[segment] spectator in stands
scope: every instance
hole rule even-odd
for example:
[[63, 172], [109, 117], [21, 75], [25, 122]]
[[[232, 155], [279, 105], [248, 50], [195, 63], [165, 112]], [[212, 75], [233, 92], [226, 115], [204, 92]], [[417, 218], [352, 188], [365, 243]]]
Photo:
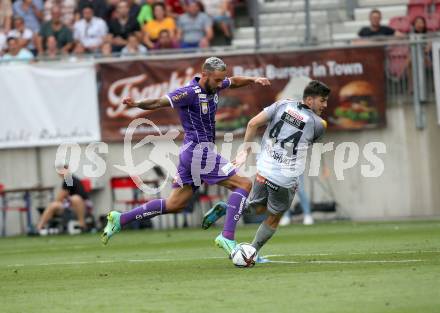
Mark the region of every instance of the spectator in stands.
[[81, 228], [85, 229], [86, 225], [85, 223], [86, 203], [89, 199], [89, 195], [85, 190], [80, 180], [75, 175], [71, 175], [72, 180], [70, 185], [67, 184], [65, 178], [69, 173], [68, 166], [57, 166], [57, 171], [63, 179], [61, 189], [57, 195], [56, 200], [49, 204], [47, 208], [44, 211], [37, 225], [37, 231], [40, 232], [55, 215], [61, 215], [66, 209], [71, 208], [76, 215], [79, 224]]
[[74, 27], [75, 53], [80, 54], [85, 52], [94, 53], [99, 51], [104, 41], [104, 39], [108, 32], [107, 25], [103, 19], [94, 15], [93, 7], [89, 6], [85, 6], [82, 11], [83, 18], [79, 21], [75, 22]]
[[38, 55], [43, 57], [46, 59], [55, 59], [59, 58], [60, 52], [57, 41], [55, 37], [56, 36], [48, 36], [44, 42], [44, 44], [45, 50], [40, 54]]
[[52, 8], [57, 5], [61, 11], [61, 22], [68, 27], [71, 28], [73, 27], [74, 19], [75, 18], [76, 0], [46, 0], [44, 4], [44, 21], [50, 21], [52, 18]]
[[222, 32], [226, 39], [230, 42], [232, 35], [232, 21], [231, 0], [202, 0], [203, 5], [206, 13], [213, 19], [214, 25], [218, 27]]
[[[38, 39], [38, 45], [37, 45], [39, 54], [41, 54], [49, 47], [45, 46], [48, 41], [49, 37], [54, 37], [57, 48], [64, 54], [68, 54], [72, 50], [73, 46], [73, 35], [71, 30], [67, 26], [63, 24], [61, 18], [62, 14], [61, 7], [57, 6], [53, 6], [51, 10], [51, 14], [52, 19], [42, 25]], [[53, 44], [53, 39], [50, 39], [50, 43]]]
[[130, 34], [128, 38], [128, 42], [126, 46], [121, 50], [121, 56], [130, 56], [142, 54], [146, 54], [147, 52], [147, 48], [139, 43], [138, 37], [134, 34]]
[[381, 17], [382, 17], [381, 13], [378, 9], [374, 9], [370, 12], [369, 16], [370, 22], [370, 26], [361, 28], [361, 29], [358, 33], [359, 37], [365, 38], [378, 37], [391, 36], [398, 35], [398, 32], [391, 28], [390, 27], [381, 25]]
[[425, 34], [428, 32], [426, 20], [423, 16], [417, 16], [414, 20], [412, 24], [412, 29], [413, 33], [420, 34]]
[[213, 37], [212, 23], [211, 19], [206, 13], [200, 12], [200, 8], [197, 2], [198, 1], [190, 0], [187, 6], [187, 12], [179, 17], [177, 25], [178, 27], [178, 38], [181, 42], [181, 47], [184, 48], [197, 48], [195, 47], [204, 48], [209, 47], [210, 41]]
[[100, 56], [103, 57], [112, 57], [113, 55], [112, 46], [111, 42], [106, 41], [106, 42], [103, 43], [100, 50]]
[[144, 4], [143, 4], [137, 17], [137, 20], [140, 26], [143, 27], [144, 25], [145, 24], [152, 20], [153, 20], [153, 6], [155, 2], [155, 0], [146, 0]]
[[153, 48], [156, 50], [165, 49], [175, 49], [180, 48], [179, 44], [174, 40], [173, 39], [170, 33], [166, 28], [159, 33], [159, 37]]
[[23, 18], [19, 16], [15, 16], [13, 20], [13, 24], [14, 28], [8, 32], [8, 37], [12, 37], [17, 39], [18, 41], [18, 45], [22, 48], [26, 48], [30, 50], [35, 50], [34, 38], [34, 34], [33, 33], [30, 29], [25, 26]]
[[[412, 24], [412, 32], [413, 34], [417, 34], [422, 36], [427, 34], [428, 32], [427, 24], [426, 19], [422, 16], [417, 16], [414, 20]], [[428, 42], [423, 45], [424, 47], [424, 58], [425, 64], [428, 68], [432, 66], [432, 42]]]
[[32, 53], [27, 49], [20, 46], [19, 41], [17, 38], [12, 37], [8, 37], [7, 42], [7, 53], [3, 55], [2, 60], [5, 61], [29, 61], [33, 59], [34, 57]]
[[110, 36], [111, 36], [112, 50], [114, 52], [120, 52], [125, 45], [129, 42], [127, 40], [130, 34], [135, 34], [140, 37], [139, 31], [140, 31], [139, 25], [136, 18], [130, 18], [129, 11], [129, 6], [127, 1], [121, 0], [117, 5], [115, 14], [115, 18], [108, 23]]
[[149, 48], [152, 49], [159, 36], [160, 31], [164, 30], [168, 30], [173, 39], [176, 35], [176, 27], [174, 19], [166, 16], [166, 9], [164, 3], [156, 3], [153, 7], [153, 17], [155, 18], [143, 26], [143, 30], [144, 34], [143, 39], [144, 44]]
[[22, 17], [27, 28], [29, 28], [33, 33], [37, 34], [40, 29], [41, 22], [43, 19], [43, 0], [18, 0], [14, 2], [13, 7], [14, 16], [18, 16]]
[[13, 14], [11, 0], [0, 0], [0, 32], [3, 31], [5, 35], [6, 34], [8, 33], [11, 28], [12, 22], [12, 12]]
[[[77, 8], [78, 13], [79, 12], [83, 12], [84, 8], [88, 7], [93, 9], [94, 16], [98, 17], [105, 20], [107, 18], [108, 14], [108, 7], [106, 1], [107, 0], [79, 0]], [[79, 19], [79, 15], [77, 15], [77, 19]]]

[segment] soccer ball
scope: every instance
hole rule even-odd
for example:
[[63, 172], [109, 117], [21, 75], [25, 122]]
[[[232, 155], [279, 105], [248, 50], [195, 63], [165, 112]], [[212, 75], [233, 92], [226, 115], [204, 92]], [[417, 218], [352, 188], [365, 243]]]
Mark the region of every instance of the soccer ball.
[[239, 243], [234, 249], [231, 253], [231, 258], [234, 265], [238, 267], [253, 267], [255, 264], [257, 253], [256, 249], [251, 245], [247, 243]]

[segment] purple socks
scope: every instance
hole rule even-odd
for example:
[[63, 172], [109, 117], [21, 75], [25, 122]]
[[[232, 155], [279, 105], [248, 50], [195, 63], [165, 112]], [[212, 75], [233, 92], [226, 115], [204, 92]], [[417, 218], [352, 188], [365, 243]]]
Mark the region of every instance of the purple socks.
[[228, 207], [225, 219], [224, 228], [222, 233], [225, 238], [232, 240], [234, 240], [235, 235], [235, 231], [236, 225], [240, 218], [242, 214], [245, 204], [246, 199], [248, 196], [248, 192], [243, 189], [238, 188], [233, 191], [229, 197], [228, 202]]
[[158, 215], [166, 214], [166, 203], [164, 199], [155, 199], [146, 203], [127, 212], [121, 214], [120, 218], [120, 222], [121, 226], [129, 223], [135, 220], [140, 220], [146, 218], [152, 218]]

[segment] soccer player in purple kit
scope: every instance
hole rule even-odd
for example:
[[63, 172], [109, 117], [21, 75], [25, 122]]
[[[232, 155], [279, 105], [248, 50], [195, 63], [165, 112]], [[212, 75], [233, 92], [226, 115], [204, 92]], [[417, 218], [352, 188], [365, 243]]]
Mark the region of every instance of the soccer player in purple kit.
[[241, 216], [244, 204], [252, 186], [252, 182], [248, 179], [237, 175], [234, 165], [218, 154], [215, 149], [215, 116], [218, 100], [218, 91], [227, 88], [237, 88], [254, 83], [264, 86], [270, 86], [269, 80], [264, 77], [248, 77], [242, 76], [226, 77], [226, 64], [220, 59], [216, 57], [209, 57], [203, 64], [201, 77], [195, 77], [189, 84], [174, 91], [158, 99], [147, 99], [136, 101], [129, 97], [124, 99], [123, 103], [130, 107], [136, 107], [146, 110], [153, 110], [170, 106], [177, 110], [184, 130], [184, 142], [179, 155], [179, 164], [173, 190], [167, 199], [154, 199], [123, 214], [112, 210], [107, 217], [107, 224], [101, 237], [104, 244], [125, 225], [137, 219], [152, 218], [158, 215], [181, 212], [188, 204], [194, 191], [204, 182], [208, 184], [218, 184], [227, 188], [232, 191], [228, 199], [226, 216], [223, 230], [215, 239], [216, 245], [224, 249], [229, 256], [236, 243], [234, 238], [236, 225]]

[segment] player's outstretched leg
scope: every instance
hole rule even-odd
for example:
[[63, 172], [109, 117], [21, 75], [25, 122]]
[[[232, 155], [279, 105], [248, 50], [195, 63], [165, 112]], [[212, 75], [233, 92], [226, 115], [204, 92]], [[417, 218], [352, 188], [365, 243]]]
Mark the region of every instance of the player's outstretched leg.
[[212, 225], [219, 219], [226, 214], [227, 210], [227, 203], [220, 201], [215, 204], [204, 216], [204, 217], [202, 221], [202, 228], [206, 230], [207, 229]]
[[149, 219], [159, 215], [171, 213], [177, 213], [183, 210], [187, 205], [193, 193], [191, 186], [186, 185], [182, 187], [173, 189], [170, 195], [167, 199], [157, 199], [151, 200], [127, 212], [121, 214], [121, 213], [114, 211], [110, 212], [108, 216], [108, 221], [101, 238], [103, 243], [107, 244], [110, 238], [115, 234], [121, 230], [123, 226], [130, 223], [135, 220]]
[[123, 226], [135, 220], [138, 220], [146, 218], [151, 218], [155, 216], [167, 213], [165, 206], [165, 199], [154, 199], [135, 208], [129, 211], [124, 213], [120, 213], [116, 211], [112, 211], [108, 214], [107, 219], [107, 224], [102, 234], [101, 239], [104, 245], [106, 245], [111, 237], [122, 229], [122, 225]]

